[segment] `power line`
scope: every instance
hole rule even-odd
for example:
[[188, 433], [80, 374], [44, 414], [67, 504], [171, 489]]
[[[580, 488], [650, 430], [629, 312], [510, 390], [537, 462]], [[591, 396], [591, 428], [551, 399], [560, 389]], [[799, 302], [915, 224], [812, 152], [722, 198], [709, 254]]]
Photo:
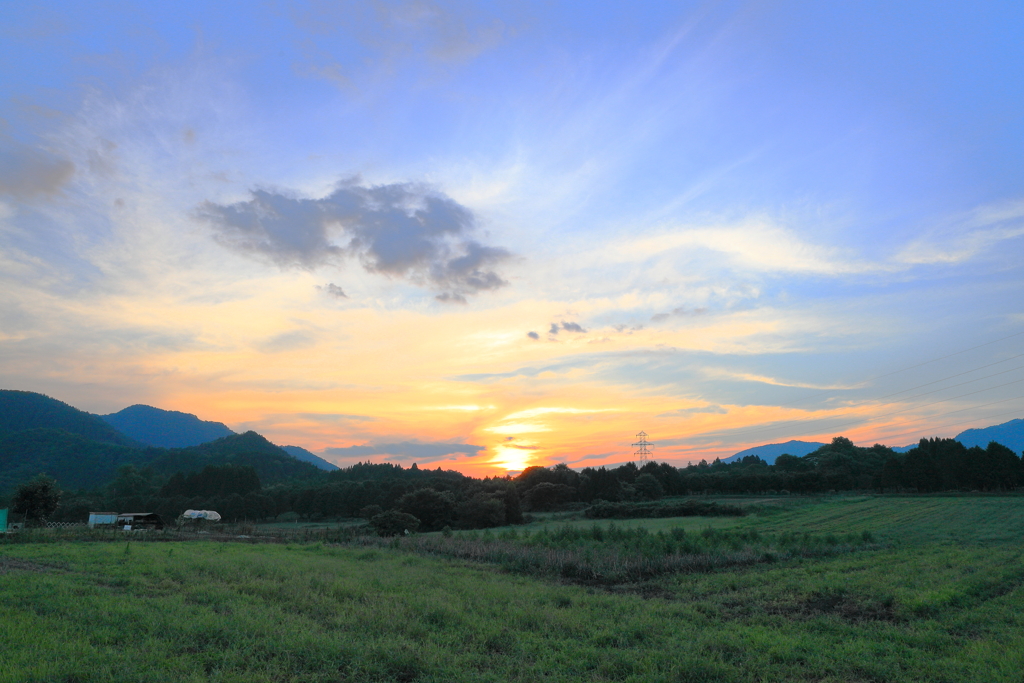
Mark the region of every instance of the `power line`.
[[[871, 377], [863, 381], [859, 386], [863, 386], [880, 379], [898, 374], [1024, 335], [1022, 331], [896, 370]], [[982, 365], [929, 382], [882, 396], [876, 399], [858, 401], [855, 406], [863, 406], [915, 390], [943, 382], [1023, 357], [1023, 353]], [[734, 432], [728, 436], [735, 437], [743, 434], [771, 432], [793, 427], [806, 427], [811, 423], [844, 418], [841, 414], [807, 420], [795, 419], [780, 422], [768, 427], [757, 426]], [[1024, 368], [1024, 365], [956, 384], [939, 388], [913, 396], [902, 398], [897, 402], [904, 402], [938, 393], [993, 377], [1007, 374]], [[951, 397], [920, 406], [913, 406], [889, 414], [890, 416], [954, 400], [1018, 383], [1022, 380], [1010, 382]], [[972, 409], [978, 409], [1016, 399], [1012, 398], [952, 411], [920, 420], [931, 419]], [[873, 417], [865, 417], [860, 419], [836, 425], [831, 429], [837, 429], [866, 422]], [[781, 408], [805, 402], [816, 398], [817, 394], [775, 406]], [[890, 401], [877, 407], [889, 405], [898, 401]], [[901, 435], [888, 435], [887, 439], [895, 438]], [[705, 432], [702, 434], [713, 434], [716, 432]]]
[[[947, 424], [934, 428], [937, 430], [944, 430], [953, 427], [977, 421], [977, 417], [966, 420]], [[1019, 415], [1019, 410], [1013, 410], [989, 416], [984, 419], [992, 420], [1004, 417], [1010, 415]], [[916, 432], [920, 433], [920, 429], [916, 429], [908, 431], [889, 435], [885, 437], [888, 440], [910, 435]]]
[[[818, 421], [841, 419], [847, 416], [848, 412], [844, 413], [815, 417], [791, 419], [765, 426], [752, 427], [729, 433], [734, 437], [754, 433], [762, 434], [792, 428], [797, 428]], [[929, 404], [912, 406], [901, 410], [889, 413], [889, 416], [957, 399], [966, 396], [987, 391], [1023, 381], [1022, 379], [973, 392], [943, 399]], [[911, 398], [918, 398], [954, 388], [963, 384], [930, 391]], [[860, 407], [870, 405], [874, 401], [864, 400], [852, 407]], [[892, 401], [874, 406], [878, 408], [899, 402]], [[989, 376], [991, 377], [1008, 373], [1004, 372]]]
[[[1003, 363], [1019, 358], [1024, 357], [1024, 353], [1014, 356], [966, 371], [959, 373], [931, 382], [880, 397], [879, 400], [893, 396], [944, 381], [989, 367]], [[999, 373], [969, 381], [971, 382], [1009, 372], [1019, 369], [1024, 366], [1019, 366], [1016, 368]], [[959, 385], [953, 385], [953, 387], [945, 387], [939, 391], [954, 387]]]
[[[963, 408], [936, 415], [930, 416], [930, 418], [941, 417], [953, 414], [967, 410], [978, 409], [1014, 400], [1024, 399], [1024, 395], [992, 402], [978, 406], [970, 406]], [[869, 416], [861, 419], [855, 420], [834, 426], [833, 428], [840, 428], [864, 423], [871, 419]], [[890, 436], [889, 438], [894, 438]]]
[[[954, 374], [938, 380], [890, 394], [881, 397], [877, 399], [861, 400], [857, 405], [865, 405], [909, 391], [941, 382], [989, 367], [1003, 363], [1017, 358], [1024, 357], [1024, 354], [1019, 354], [1003, 360], [979, 366], [970, 370]], [[794, 419], [777, 423], [769, 427], [752, 427], [732, 433], [733, 437], [748, 433], [762, 433], [786, 428], [788, 426], [796, 426], [804, 424], [809, 420], [798, 419]], [[1020, 366], [1015, 368], [972, 380], [960, 384], [944, 387], [928, 392], [923, 393], [915, 396], [902, 399], [903, 401], [930, 395], [953, 388], [992, 377], [1007, 374], [1020, 369], [1024, 366]], [[817, 419], [821, 420], [828, 419], [841, 418], [842, 415], [819, 418], [810, 418], [813, 420]], [[799, 399], [801, 400], [791, 402], [787, 404], [781, 404], [777, 407], [781, 408], [807, 399]], [[944, 399], [944, 401], [952, 400], [971, 394], [965, 394], [960, 396]], [[998, 388], [1006, 385], [999, 385], [981, 391]], [[978, 348], [989, 344], [984, 344], [974, 348]], [[924, 406], [914, 406], [917, 408], [926, 407]], [[981, 393], [980, 392], [970, 392], [972, 393]], [[956, 354], [950, 354], [948, 357]], [[897, 411], [901, 413], [906, 411]], [[935, 405], [934, 404], [926, 404], [928, 405]], [[889, 402], [890, 404], [896, 402]], [[1019, 334], [1024, 334], [1023, 332]]]
[[[896, 415], [907, 412], [911, 410], [915, 410], [950, 401], [960, 398], [1007, 386], [1024, 382], [1024, 378], [1014, 381], [968, 393], [923, 405], [913, 406], [900, 410], [888, 413], [889, 416]], [[812, 422], [839, 419], [841, 419], [846, 416], [841, 414], [828, 416], [802, 421], [789, 421], [801, 425], [806, 425]], [[859, 424], [875, 418], [869, 416], [851, 421], [832, 426], [832, 429], [837, 429], [848, 426]], [[775, 431], [790, 426], [787, 424], [762, 429], [761, 432]], [[960, 412], [960, 410], [965, 410], [982, 407], [994, 404], [985, 404], [982, 406], [973, 406], [951, 412]], [[997, 403], [1006, 401], [997, 401]]]
[[868, 382], [885, 377], [904, 372], [908, 370], [912, 369], [971, 351], [1019, 336], [1024, 335], [1024, 329], [1021, 332], [1015, 333], [999, 339], [972, 347], [943, 356], [925, 361], [921, 363], [888, 373], [876, 376], [864, 381]]
[[[942, 360], [1019, 336], [1024, 335], [1024, 330], [1002, 338], [925, 361], [917, 364], [879, 375], [874, 376], [862, 381], [859, 386], [866, 385], [876, 380], [897, 374]], [[908, 391], [958, 376], [1024, 356], [1021, 354], [983, 366], [922, 385], [903, 391]], [[776, 407], [785, 407], [814, 399], [815, 394], [777, 405]], [[903, 392], [897, 392], [891, 396]]]
[[[1024, 381], [1024, 378], [1014, 381], [975, 391], [944, 399], [927, 404], [914, 406], [888, 414], [894, 415], [906, 412], [909, 410], [918, 409], [954, 400], [979, 393], [992, 390], [1019, 383]], [[927, 394], [923, 394], [919, 396], [929, 395]], [[932, 394], [936, 392], [928, 392]], [[890, 404], [882, 404], [886, 406]]]

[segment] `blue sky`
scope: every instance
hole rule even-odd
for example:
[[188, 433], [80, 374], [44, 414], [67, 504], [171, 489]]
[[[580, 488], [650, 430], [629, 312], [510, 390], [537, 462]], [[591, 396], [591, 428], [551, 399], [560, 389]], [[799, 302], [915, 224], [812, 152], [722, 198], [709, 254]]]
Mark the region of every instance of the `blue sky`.
[[322, 453], [432, 454], [444, 465], [475, 471], [545, 462], [622, 462], [633, 433], [643, 429], [664, 445], [658, 456], [676, 462], [728, 454], [758, 443], [846, 434], [858, 442], [907, 442], [1020, 417], [1021, 283], [1024, 248], [1024, 45], [1024, 11], [1018, 3], [605, 3], [57, 3], [7, 4], [0, 12], [0, 73], [0, 274], [7, 297], [0, 305], [0, 379], [5, 387], [41, 391], [100, 414], [138, 402], [191, 412]]

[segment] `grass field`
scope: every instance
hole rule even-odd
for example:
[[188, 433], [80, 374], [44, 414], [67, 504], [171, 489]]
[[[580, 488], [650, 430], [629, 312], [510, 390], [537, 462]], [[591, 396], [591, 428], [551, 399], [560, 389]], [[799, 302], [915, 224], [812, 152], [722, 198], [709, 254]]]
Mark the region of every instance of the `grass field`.
[[[839, 497], [755, 505], [748, 517], [705, 520], [735, 533], [844, 535], [868, 531], [879, 543], [834, 555], [794, 558], [707, 571], [666, 574], [652, 580], [596, 587], [517, 574], [488, 563], [446, 559], [387, 547], [186, 542], [49, 542], [0, 545], [0, 681], [1010, 681], [1021, 682], [1024, 667], [1024, 498], [953, 497], [943, 498]], [[700, 533], [700, 519], [615, 521], [618, 527], [642, 526], [653, 534], [683, 524], [687, 534]], [[593, 520], [548, 522], [552, 533], [567, 524], [593, 528]]]

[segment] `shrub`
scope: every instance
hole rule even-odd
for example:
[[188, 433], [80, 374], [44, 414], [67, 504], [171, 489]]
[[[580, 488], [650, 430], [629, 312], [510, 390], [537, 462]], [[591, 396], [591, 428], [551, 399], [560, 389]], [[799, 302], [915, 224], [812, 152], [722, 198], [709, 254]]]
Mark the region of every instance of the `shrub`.
[[465, 528], [485, 528], [505, 525], [506, 520], [506, 506], [503, 498], [485, 493], [480, 493], [469, 499], [459, 504], [456, 511], [459, 525]]
[[357, 516], [368, 520], [382, 513], [383, 509], [380, 505], [370, 504], [360, 509]]
[[370, 520], [370, 524], [379, 536], [385, 537], [402, 535], [408, 533], [413, 533], [418, 530], [420, 524], [420, 520], [412, 515], [395, 510], [390, 510], [374, 516]]
[[745, 510], [741, 507], [702, 501], [688, 500], [679, 503], [653, 504], [649, 503], [631, 503], [625, 502], [615, 503], [603, 501], [597, 502], [585, 511], [585, 517], [597, 519], [659, 518], [667, 517], [702, 516], [742, 516], [746, 514]]
[[560, 505], [573, 499], [576, 492], [570, 487], [563, 484], [557, 484], [546, 482], [542, 482], [527, 490], [523, 498], [532, 511], [544, 511], [556, 509]]
[[398, 502], [397, 509], [416, 518], [425, 531], [439, 530], [453, 520], [455, 509], [455, 504], [450, 493], [440, 492], [431, 488], [421, 488], [402, 496]]

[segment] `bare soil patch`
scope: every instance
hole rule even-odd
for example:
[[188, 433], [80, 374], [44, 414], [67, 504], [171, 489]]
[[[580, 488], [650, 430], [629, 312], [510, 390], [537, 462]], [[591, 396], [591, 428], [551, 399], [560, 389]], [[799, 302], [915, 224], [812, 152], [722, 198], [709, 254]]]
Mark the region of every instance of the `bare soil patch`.
[[42, 564], [20, 559], [0, 556], [0, 574], [4, 574], [13, 571], [47, 572], [60, 569], [60, 567]]

